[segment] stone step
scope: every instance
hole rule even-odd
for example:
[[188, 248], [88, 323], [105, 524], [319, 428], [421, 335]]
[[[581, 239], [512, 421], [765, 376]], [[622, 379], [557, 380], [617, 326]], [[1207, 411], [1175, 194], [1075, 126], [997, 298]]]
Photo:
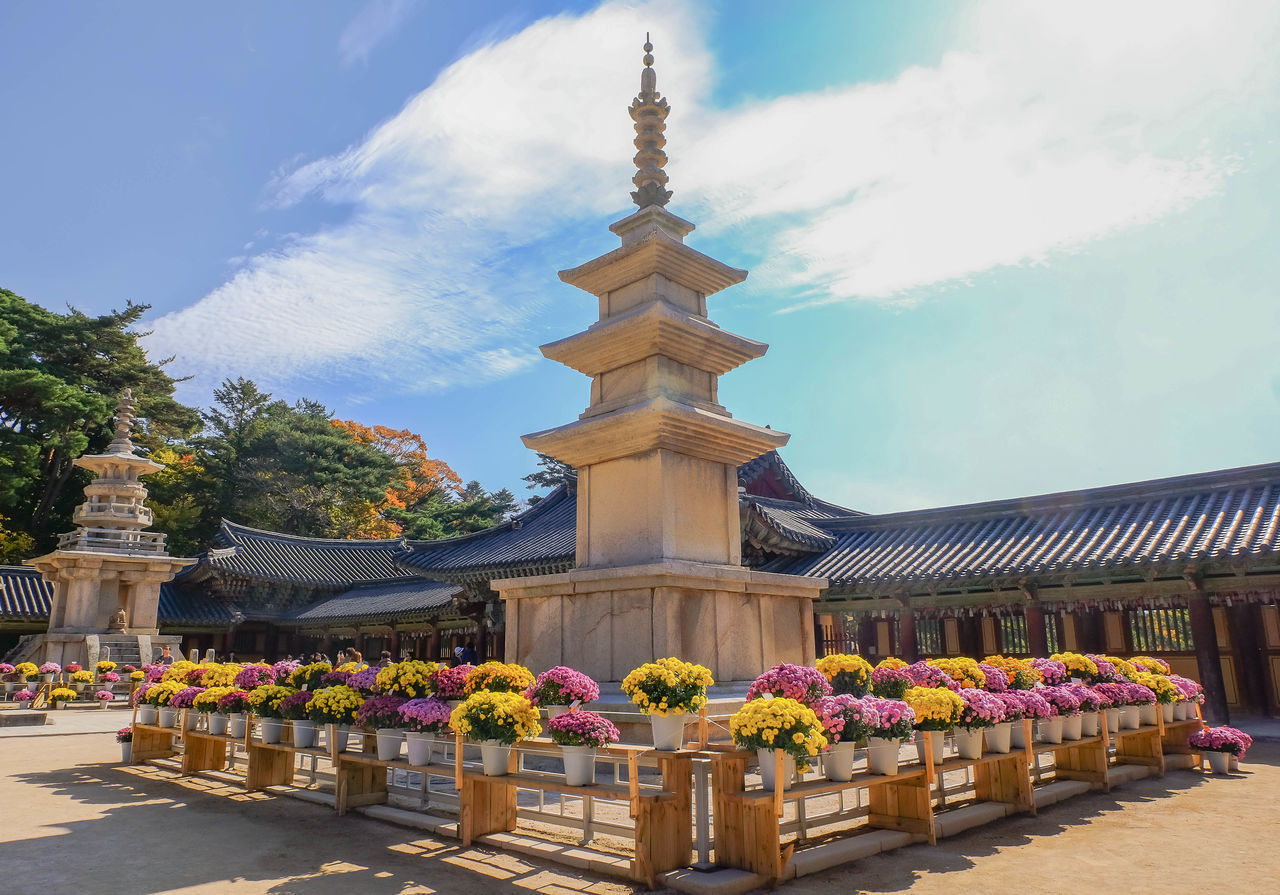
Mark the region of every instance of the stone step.
[[46, 711], [8, 709], [0, 713], [0, 727], [37, 726], [41, 726], [47, 723]]

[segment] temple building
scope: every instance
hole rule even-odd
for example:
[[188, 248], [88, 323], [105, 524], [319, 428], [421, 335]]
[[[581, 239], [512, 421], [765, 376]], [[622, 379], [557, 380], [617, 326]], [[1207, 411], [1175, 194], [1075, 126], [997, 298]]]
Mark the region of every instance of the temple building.
[[[747, 276], [684, 245], [693, 225], [668, 211], [663, 136], [668, 101], [658, 94], [647, 46], [640, 93], [630, 108], [637, 134], [635, 212], [611, 226], [621, 246], [560, 276], [597, 298], [601, 316], [589, 329], [543, 347], [543, 354], [591, 377], [588, 406], [577, 420], [526, 437], [524, 442], [577, 468], [578, 474], [524, 512], [483, 532], [433, 541], [313, 539], [263, 531], [224, 521], [208, 550], [159, 587], [155, 624], [161, 635], [180, 636], [183, 648], [270, 659], [354, 646], [371, 658], [381, 652], [446, 661], [469, 643], [481, 658], [520, 659], [539, 670], [562, 661], [613, 682], [648, 650], [715, 665], [718, 679], [737, 680], [774, 660], [801, 661], [835, 651], [908, 659], [957, 655], [1045, 655], [1059, 650], [1157, 655], [1206, 686], [1209, 718], [1224, 721], [1229, 711], [1280, 713], [1280, 463], [1068, 492], [907, 512], [868, 514], [819, 499], [798, 482], [777, 451], [789, 436], [734, 419], [717, 400], [717, 377], [765, 353], [766, 345], [721, 330], [707, 318], [707, 297]], [[59, 590], [29, 567], [0, 567], [0, 652], [21, 659], [60, 611]], [[611, 644], [583, 654], [585, 633]]]

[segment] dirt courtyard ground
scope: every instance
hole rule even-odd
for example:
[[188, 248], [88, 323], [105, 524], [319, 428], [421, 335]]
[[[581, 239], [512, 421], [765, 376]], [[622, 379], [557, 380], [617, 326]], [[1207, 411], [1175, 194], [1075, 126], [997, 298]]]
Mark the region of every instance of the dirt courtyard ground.
[[[464, 849], [453, 843], [355, 815], [338, 818], [325, 808], [286, 798], [246, 794], [214, 782], [152, 780], [143, 769], [118, 768], [118, 746], [105, 734], [0, 737], [0, 851], [1, 891], [9, 895], [58, 895], [65, 892], [124, 893], [374, 893], [520, 893], [618, 895], [634, 891], [631, 886], [483, 849]], [[1045, 809], [1038, 818], [1016, 817], [943, 841], [938, 847], [914, 846], [787, 884], [782, 891], [793, 893], [1033, 893], [1076, 893], [1084, 886], [1120, 886], [1131, 892], [1190, 893], [1223, 886], [1246, 887], [1259, 895], [1274, 891], [1280, 868], [1280, 744], [1259, 742], [1237, 777], [1204, 779], [1186, 771], [1128, 784], [1109, 795], [1088, 794]]]

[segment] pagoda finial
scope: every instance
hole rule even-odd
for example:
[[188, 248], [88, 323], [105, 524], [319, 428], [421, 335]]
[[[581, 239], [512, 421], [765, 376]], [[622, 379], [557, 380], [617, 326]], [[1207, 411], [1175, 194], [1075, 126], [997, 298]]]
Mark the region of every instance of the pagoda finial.
[[129, 388], [125, 388], [120, 396], [115, 415], [116, 420], [114, 437], [108, 448], [108, 453], [131, 453], [135, 450], [131, 439], [131, 433], [135, 416], [136, 402]]
[[629, 108], [637, 136], [634, 141], [637, 151], [634, 161], [638, 170], [632, 180], [638, 189], [630, 194], [636, 205], [642, 208], [652, 205], [665, 206], [673, 193], [665, 188], [669, 178], [663, 169], [668, 159], [663, 149], [666, 143], [664, 133], [666, 126], [665, 122], [670, 110], [667, 101], [656, 91], [656, 73], [652, 67], [654, 59], [648, 33], [646, 33], [640, 91]]

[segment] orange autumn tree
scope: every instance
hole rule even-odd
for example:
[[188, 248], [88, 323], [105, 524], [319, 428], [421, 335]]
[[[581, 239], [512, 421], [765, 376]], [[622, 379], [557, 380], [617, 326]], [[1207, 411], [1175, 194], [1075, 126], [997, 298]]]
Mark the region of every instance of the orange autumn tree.
[[[429, 457], [426, 443], [421, 436], [408, 430], [397, 430], [384, 426], [367, 426], [355, 421], [332, 420], [331, 425], [345, 432], [357, 443], [373, 446], [393, 459], [397, 468], [383, 500], [377, 503], [365, 501], [334, 508], [334, 523], [340, 537], [361, 538], [391, 538], [405, 535], [406, 523], [424, 511], [431, 515], [434, 508], [452, 503], [463, 491], [460, 476], [444, 461]], [[421, 537], [424, 533], [411, 530], [410, 536]]]

